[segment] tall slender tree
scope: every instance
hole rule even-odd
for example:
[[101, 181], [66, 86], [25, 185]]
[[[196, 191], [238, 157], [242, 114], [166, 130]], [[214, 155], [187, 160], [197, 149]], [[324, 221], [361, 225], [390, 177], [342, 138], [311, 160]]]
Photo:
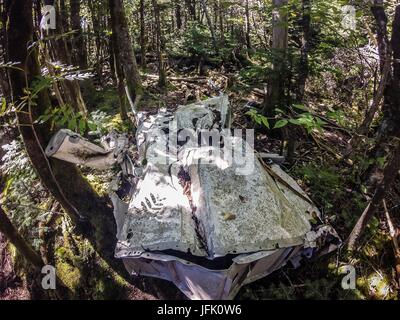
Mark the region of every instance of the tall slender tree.
[[250, 11], [249, 4], [249, 0], [245, 0], [245, 12], [246, 22], [245, 20], [246, 26], [246, 45], [248, 50], [252, 49], [251, 48], [251, 37], [250, 39], [251, 30]]
[[296, 98], [299, 103], [302, 103], [305, 91], [306, 84], [309, 74], [309, 59], [308, 57], [310, 48], [311, 32], [311, 0], [302, 0], [302, 13], [301, 26], [302, 32], [301, 49], [299, 65], [299, 73]]
[[140, 76], [135, 57], [133, 47], [133, 42], [130, 36], [127, 21], [126, 19], [124, 5], [122, 0], [109, 0], [109, 6], [111, 17], [112, 32], [117, 35], [117, 44], [119, 52], [119, 56], [121, 65], [124, 75], [125, 90], [133, 113], [136, 114], [137, 105], [142, 96], [143, 92]]
[[157, 0], [152, 0], [154, 15], [156, 34], [156, 47], [158, 62], [158, 71], [159, 77], [158, 84], [160, 88], [165, 88], [165, 87], [167, 83], [165, 66], [163, 54], [164, 54], [164, 41], [161, 26], [160, 8], [158, 3]]
[[86, 47], [84, 43], [84, 40], [82, 32], [81, 19], [81, 0], [70, 0], [70, 5], [71, 27], [74, 32], [72, 45], [73, 51], [73, 62], [77, 65], [82, 69], [87, 69], [87, 56]]
[[144, 68], [146, 67], [146, 36], [145, 15], [145, 0], [140, 0], [139, 6], [140, 26], [140, 39], [141, 59], [140, 64], [141, 62], [141, 67]]
[[275, 107], [281, 107], [284, 101], [285, 77], [286, 71], [285, 73], [286, 65], [285, 67], [288, 43], [288, 37], [287, 14], [285, 8], [287, 4], [287, 0], [273, 0], [272, 29], [272, 41], [271, 48], [273, 59], [273, 68], [270, 79], [269, 78], [267, 93], [263, 105], [263, 113], [267, 115], [272, 113]]
[[119, 50], [118, 42], [118, 38], [116, 33], [111, 33], [111, 41], [112, 69], [115, 74], [114, 74], [116, 81], [117, 90], [119, 99], [121, 120], [125, 120], [128, 118], [127, 111], [126, 103], [127, 97], [125, 92], [124, 77]]
[[212, 23], [211, 17], [208, 10], [207, 5], [205, 0], [200, 0], [200, 3], [202, 7], [202, 9], [206, 18], [207, 24], [209, 28], [211, 35], [213, 46], [215, 51], [218, 52], [218, 47], [215, 33], [214, 26]]

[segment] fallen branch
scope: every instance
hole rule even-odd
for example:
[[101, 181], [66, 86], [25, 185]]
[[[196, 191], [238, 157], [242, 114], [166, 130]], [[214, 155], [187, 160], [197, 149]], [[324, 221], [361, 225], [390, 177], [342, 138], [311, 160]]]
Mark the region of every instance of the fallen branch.
[[[337, 160], [342, 160], [343, 158], [343, 156], [328, 146], [323, 143], [316, 135], [312, 134], [311, 135], [311, 136], [317, 145], [319, 147], [327, 151], [333, 155]], [[345, 161], [347, 164], [351, 165], [354, 163], [349, 159], [345, 159]]]

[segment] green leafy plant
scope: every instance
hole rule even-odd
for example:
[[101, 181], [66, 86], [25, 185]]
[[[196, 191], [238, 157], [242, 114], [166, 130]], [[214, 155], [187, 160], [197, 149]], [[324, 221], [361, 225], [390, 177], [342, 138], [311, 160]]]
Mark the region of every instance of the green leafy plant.
[[94, 132], [97, 128], [96, 124], [91, 120], [87, 119], [85, 115], [81, 112], [75, 112], [71, 106], [67, 105], [63, 106], [54, 108], [48, 108], [44, 114], [38, 117], [37, 122], [42, 123], [49, 121], [52, 127], [65, 127], [71, 130], [79, 133], [83, 135], [89, 130]]
[[303, 126], [310, 135], [313, 130], [323, 131], [323, 125], [326, 124], [325, 122], [318, 117], [315, 116], [310, 113], [301, 113], [297, 118], [293, 119], [288, 119], [288, 123], [289, 122], [293, 124]]
[[[323, 127], [326, 123], [318, 117], [312, 114], [308, 109], [308, 108], [301, 104], [293, 104], [291, 109], [293, 110], [292, 114], [295, 114], [295, 116], [289, 115], [280, 109], [276, 109], [277, 113], [282, 119], [278, 120], [275, 124], [274, 129], [278, 128], [282, 128], [290, 123], [291, 124], [298, 125], [304, 127], [310, 135], [314, 130], [322, 131]], [[302, 113], [298, 113], [299, 110]]]
[[260, 114], [257, 110], [253, 109], [252, 109], [247, 112], [246, 111], [246, 115], [250, 116], [251, 119], [256, 123], [260, 125], [263, 125], [269, 129], [270, 128], [270, 124], [269, 123], [268, 118]]
[[[295, 118], [289, 116], [282, 110], [278, 108], [276, 109], [277, 115], [277, 120], [274, 125], [272, 129], [277, 129], [282, 128], [289, 124], [299, 125], [305, 128], [310, 135], [313, 130], [323, 131], [323, 127], [326, 123], [318, 117], [309, 112], [307, 108], [302, 105], [293, 105], [295, 109], [306, 111], [299, 114], [297, 114]], [[255, 109], [251, 109], [245, 114], [251, 117], [254, 122], [260, 125], [264, 125], [266, 128], [270, 129], [270, 124], [268, 118], [262, 115]]]

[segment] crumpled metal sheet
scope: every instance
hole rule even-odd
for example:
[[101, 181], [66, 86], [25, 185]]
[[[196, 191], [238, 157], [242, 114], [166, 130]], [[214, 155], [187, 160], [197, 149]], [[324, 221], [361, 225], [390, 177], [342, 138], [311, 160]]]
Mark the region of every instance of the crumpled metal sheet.
[[[229, 130], [219, 132], [224, 138], [224, 143], [238, 149], [244, 145], [253, 157], [248, 159], [253, 170], [250, 174], [237, 174], [241, 164], [234, 163], [226, 164], [220, 149], [215, 147], [205, 148], [205, 152], [188, 160], [188, 151], [199, 152], [199, 148], [194, 147], [189, 144], [174, 145], [171, 136], [171, 126], [176, 133], [183, 129], [222, 128], [227, 126], [228, 101], [226, 95], [206, 102], [179, 107], [174, 114], [160, 114], [144, 121], [137, 134], [141, 143], [141, 154], [147, 162], [130, 204], [124, 225], [121, 230], [116, 253], [117, 257], [127, 257], [132, 252], [139, 252], [171, 249], [186, 252], [211, 259], [229, 254], [236, 254], [294, 246], [303, 244], [306, 233], [311, 230], [310, 219], [310, 212], [318, 212], [317, 208], [300, 197], [267, 173], [263, 168], [250, 145], [240, 137], [232, 137]], [[275, 166], [275, 170], [294, 188], [302, 192], [296, 183]], [[198, 158], [203, 160], [209, 152], [214, 154], [214, 164], [199, 163]], [[182, 175], [187, 176], [188, 181], [187, 185], [182, 185]], [[175, 151], [167, 153], [166, 146]], [[170, 135], [161, 134], [166, 132]]]
[[242, 286], [259, 279], [282, 267], [288, 261], [294, 256], [298, 255], [301, 250], [299, 247], [291, 247], [259, 253], [252, 259], [234, 259], [229, 268], [221, 270], [211, 270], [196, 264], [168, 255], [157, 253], [143, 253], [140, 257], [123, 259], [126, 269], [133, 275], [141, 275], [155, 277], [173, 282], [188, 298], [196, 300], [206, 300], [233, 299]]
[[48, 157], [52, 157], [72, 163], [90, 167], [96, 169], [103, 170], [111, 168], [114, 164], [123, 162], [125, 152], [129, 144], [128, 137], [125, 135], [120, 135], [115, 133], [111, 133], [101, 141], [102, 146], [99, 146], [89, 141], [73, 131], [66, 129], [61, 129], [52, 137], [45, 151], [45, 152]]
[[[185, 129], [218, 131], [223, 137], [225, 148], [223, 152], [230, 152], [230, 148], [242, 147], [253, 154], [252, 146], [240, 137], [230, 135], [229, 102], [227, 96], [221, 96], [198, 103], [179, 107], [174, 113], [162, 110], [155, 115], [141, 113], [139, 126], [136, 134], [138, 158], [135, 164], [125, 155], [129, 143], [126, 137], [114, 134], [103, 140], [103, 148], [94, 145], [68, 130], [62, 130], [52, 139], [46, 151], [49, 156], [79, 164], [100, 168], [110, 167], [116, 163], [121, 164], [125, 177], [136, 176], [130, 203], [122, 201], [118, 194], [118, 179], [111, 183], [110, 196], [114, 206], [118, 242], [115, 251], [115, 257], [123, 259], [127, 270], [134, 275], [143, 275], [170, 280], [191, 299], [232, 299], [242, 286], [263, 277], [291, 261], [297, 267], [302, 259], [334, 250], [340, 241], [335, 232], [330, 226], [322, 224], [320, 213], [293, 179], [276, 164], [269, 167], [280, 179], [275, 177], [265, 170], [258, 157], [250, 157], [244, 165], [253, 169], [250, 174], [240, 174], [244, 163], [228, 163], [220, 149], [215, 147], [199, 148], [188, 143], [179, 143], [174, 135]], [[212, 164], [204, 164], [204, 160], [209, 159], [212, 154]], [[319, 225], [312, 224], [316, 217], [319, 221]]]

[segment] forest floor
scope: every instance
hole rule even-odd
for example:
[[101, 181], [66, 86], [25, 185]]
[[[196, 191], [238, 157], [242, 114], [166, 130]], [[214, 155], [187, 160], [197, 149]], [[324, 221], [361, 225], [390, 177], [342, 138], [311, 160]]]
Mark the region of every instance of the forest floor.
[[8, 242], [4, 236], [0, 233], [0, 300], [27, 300], [30, 298], [30, 294], [25, 282], [16, 274], [13, 265], [10, 250], [7, 250]]
[[[316, 260], [304, 261], [301, 267], [296, 269], [287, 266], [260, 280], [241, 289], [236, 299], [396, 299], [399, 294], [394, 271], [394, 260], [391, 242], [386, 225], [383, 218], [374, 220], [370, 225], [363, 240], [362, 250], [352, 255], [340, 250]], [[323, 213], [326, 219], [337, 231], [341, 237], [345, 240], [367, 203], [367, 198], [358, 185], [355, 165], [349, 165], [337, 159], [345, 149], [347, 140], [351, 137], [351, 128], [328, 117], [327, 110], [320, 101], [311, 94], [308, 105], [311, 112], [325, 121], [324, 129], [308, 135], [303, 132], [298, 144], [294, 161], [290, 166], [283, 165], [284, 169], [293, 176], [315, 202]], [[173, 285], [163, 281], [151, 281], [141, 278], [129, 283], [108, 271], [96, 254], [92, 254], [85, 248], [86, 244], [71, 245], [71, 239], [77, 242], [83, 242], [77, 236], [67, 237], [59, 232], [55, 252], [58, 268], [64, 268], [64, 282], [76, 293], [75, 298], [124, 299], [185, 298]], [[151, 72], [144, 76], [144, 83], [147, 93], [141, 103], [142, 110], [156, 110], [161, 107], [173, 109], [180, 105], [204, 99], [216, 94], [213, 84], [218, 86], [229, 95], [233, 117], [232, 127], [245, 128], [254, 128], [254, 123], [246, 114], [250, 106], [258, 108], [262, 101], [262, 86], [250, 86], [242, 83], [235, 72], [229, 73], [223, 70], [208, 70], [207, 76], [202, 77], [177, 70], [169, 73], [170, 80], [167, 89], [163, 91], [157, 88], [157, 78], [150, 65]], [[0, 299], [22, 299], [29, 298], [29, 293], [20, 278], [12, 272], [10, 255], [6, 249], [4, 239], [0, 239]], [[98, 91], [92, 102], [103, 114], [110, 128], [121, 129], [125, 128], [118, 115], [118, 97], [112, 87]], [[265, 129], [257, 128], [256, 133], [255, 150], [279, 154], [281, 147], [279, 135], [267, 136]], [[356, 265], [357, 285], [356, 290], [343, 290], [341, 286], [342, 275], [341, 268], [348, 264]], [[106, 193], [109, 176], [92, 170], [84, 170], [87, 179], [99, 193]], [[394, 213], [399, 214], [396, 204], [400, 198], [400, 186], [398, 183], [387, 200]], [[110, 287], [107, 279], [114, 279], [117, 285]], [[68, 247], [78, 247], [75, 253]], [[214, 82], [210, 87], [209, 79]], [[400, 221], [394, 221], [399, 225]]]

